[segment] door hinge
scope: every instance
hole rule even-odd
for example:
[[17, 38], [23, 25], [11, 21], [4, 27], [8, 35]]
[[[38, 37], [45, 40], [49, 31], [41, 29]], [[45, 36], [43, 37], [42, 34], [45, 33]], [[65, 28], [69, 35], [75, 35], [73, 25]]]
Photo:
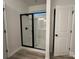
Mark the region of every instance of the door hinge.
[[72, 30], [70, 30], [70, 33], [72, 33]]
[[69, 50], [70, 52], [70, 47]]
[[72, 16], [74, 13], [74, 9], [72, 12]]
[[8, 49], [6, 49], [6, 52], [8, 52]]
[[4, 33], [6, 33], [6, 30], [4, 30]]

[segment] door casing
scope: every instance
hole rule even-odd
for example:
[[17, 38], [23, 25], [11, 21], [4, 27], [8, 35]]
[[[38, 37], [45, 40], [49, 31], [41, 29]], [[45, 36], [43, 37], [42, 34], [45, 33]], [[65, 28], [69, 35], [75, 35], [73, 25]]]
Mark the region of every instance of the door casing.
[[[34, 49], [46, 50], [44, 49], [34, 47], [34, 14], [38, 14], [45, 13], [47, 12], [36, 12], [34, 13], [30, 13], [20, 14], [20, 24], [21, 28], [20, 26], [21, 30], [21, 45], [25, 47], [36, 48]], [[29, 16], [27, 15], [32, 15], [32, 46], [28, 46], [23, 44], [23, 37], [22, 24], [22, 16], [24, 15]]]
[[[55, 13], [56, 13], [56, 15], [54, 13], [55, 17], [54, 17], [54, 20], [55, 22], [54, 23], [55, 23], [55, 25], [54, 25], [54, 31], [53, 31], [53, 34], [54, 36], [53, 36], [53, 50], [54, 51], [53, 54], [54, 54], [54, 56], [59, 56], [59, 55], [69, 55], [69, 49], [70, 49], [70, 39], [71, 39], [71, 34], [70, 35], [71, 25], [72, 25], [72, 6], [56, 6], [56, 10], [55, 10], [56, 12]], [[69, 16], [70, 16], [70, 20], [68, 20], [70, 23], [67, 24], [69, 25], [68, 30], [69, 30], [69, 34], [68, 34], [69, 35], [69, 40], [68, 39], [66, 44], [68, 44], [68, 47], [66, 47], [66, 49], [67, 51], [65, 51], [65, 49], [63, 49], [65, 51], [65, 53], [62, 53], [60, 52], [59, 54], [58, 51], [56, 49], [59, 49], [56, 47], [57, 41], [58, 39], [56, 38], [56, 36], [59, 36], [59, 34], [58, 35], [56, 35], [57, 32], [56, 32], [57, 31], [57, 26], [58, 26], [58, 24], [56, 24], [58, 20], [57, 20], [58, 18], [57, 18], [57, 10], [58, 8], [64, 8], [67, 9], [67, 8], [71, 10], [68, 11], [68, 13], [71, 13]], [[62, 12], [62, 11], [59, 11]], [[60, 16], [61, 17], [62, 15]], [[70, 15], [71, 15], [71, 16]], [[63, 24], [64, 25], [64, 24]], [[60, 51], [61, 51], [61, 50]]]

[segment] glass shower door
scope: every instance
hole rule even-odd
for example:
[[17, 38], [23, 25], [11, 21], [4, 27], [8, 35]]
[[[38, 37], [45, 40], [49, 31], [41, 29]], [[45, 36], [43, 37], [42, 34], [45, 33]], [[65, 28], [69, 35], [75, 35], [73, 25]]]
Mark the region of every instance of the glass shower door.
[[38, 14], [34, 14], [34, 47], [37, 48], [41, 49], [45, 49], [46, 36], [46, 13], [40, 13]]
[[32, 15], [22, 15], [22, 34], [23, 40], [22, 44], [25, 46], [31, 46], [32, 48]]

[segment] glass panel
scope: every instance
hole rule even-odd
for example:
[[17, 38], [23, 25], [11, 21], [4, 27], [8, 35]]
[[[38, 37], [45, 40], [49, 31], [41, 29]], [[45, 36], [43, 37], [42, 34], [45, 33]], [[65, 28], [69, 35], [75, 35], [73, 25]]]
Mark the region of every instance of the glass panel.
[[35, 48], [45, 49], [46, 36], [46, 13], [40, 13], [38, 14], [34, 14], [34, 44]]
[[22, 25], [23, 37], [23, 45], [30, 46], [32, 46], [32, 15], [27, 15], [29, 16], [23, 15], [22, 18]]

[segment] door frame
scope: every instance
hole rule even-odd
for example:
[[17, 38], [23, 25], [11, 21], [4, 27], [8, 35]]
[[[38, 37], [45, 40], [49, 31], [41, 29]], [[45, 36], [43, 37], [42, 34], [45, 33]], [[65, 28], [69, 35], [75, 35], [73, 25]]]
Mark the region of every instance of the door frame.
[[54, 57], [54, 52], [55, 40], [55, 26], [56, 22], [55, 24], [56, 17], [55, 19], [56, 15], [56, 8], [54, 8], [54, 16], [53, 27], [53, 46], [52, 50], [53, 48], [52, 54]]
[[[56, 35], [55, 31], [55, 27], [56, 21], [55, 23], [56, 18], [55, 20], [56, 16], [56, 7], [67, 7], [74, 8], [74, 5], [67, 5], [63, 6], [59, 5], [60, 6], [56, 6], [54, 9], [54, 17], [53, 28], [53, 55], [54, 57], [54, 53], [55, 41], [55, 33]], [[73, 8], [71, 12], [73, 13]], [[70, 51], [70, 47], [69, 47], [69, 51]], [[68, 45], [70, 46], [70, 44]], [[69, 54], [69, 56], [70, 56], [70, 55]], [[69, 52], [69, 53], [70, 53], [70, 52]]]
[[[8, 30], [7, 26], [6, 13], [6, 7], [3, 7], [3, 26], [4, 24], [3, 29], [3, 45], [4, 43], [3, 48], [4, 51], [2, 52], [5, 54], [3, 59], [7, 59], [9, 56], [8, 50], [9, 52], [8, 45], [8, 31], [6, 30]], [[5, 6], [5, 5], [4, 4], [4, 6]]]
[[[34, 13], [30, 13], [20, 14], [20, 23], [21, 35], [21, 45], [25, 47], [33, 48], [41, 50], [46, 50], [44, 49], [34, 47], [34, 14], [38, 14], [45, 13], [47, 12], [36, 12]], [[22, 16], [25, 16], [23, 15], [29, 16], [27, 15], [32, 15], [32, 46], [24, 45], [23, 42], [23, 37], [22, 24]]]

